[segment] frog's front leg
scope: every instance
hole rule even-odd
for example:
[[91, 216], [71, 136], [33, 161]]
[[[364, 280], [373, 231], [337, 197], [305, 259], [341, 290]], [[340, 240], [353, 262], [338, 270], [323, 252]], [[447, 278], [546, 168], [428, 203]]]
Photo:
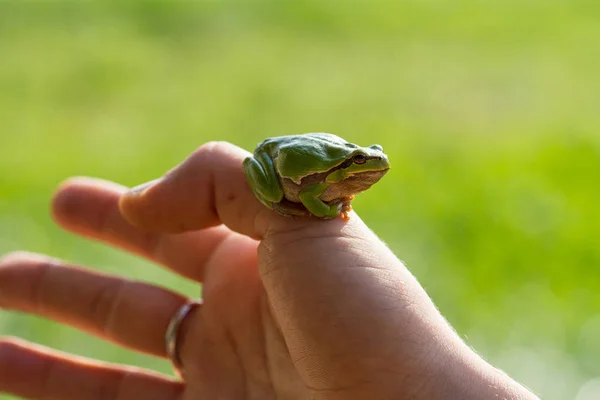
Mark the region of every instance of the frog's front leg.
[[256, 197], [266, 206], [273, 209], [273, 203], [277, 203], [281, 201], [283, 197], [283, 191], [273, 164], [271, 158], [265, 154], [257, 154], [253, 157], [247, 157], [243, 162], [243, 169], [246, 175], [249, 184]]
[[342, 204], [327, 204], [320, 199], [320, 197], [327, 188], [329, 184], [324, 183], [312, 185], [304, 189], [299, 195], [299, 197], [304, 206], [315, 216], [325, 218], [334, 218], [338, 216], [342, 210]]

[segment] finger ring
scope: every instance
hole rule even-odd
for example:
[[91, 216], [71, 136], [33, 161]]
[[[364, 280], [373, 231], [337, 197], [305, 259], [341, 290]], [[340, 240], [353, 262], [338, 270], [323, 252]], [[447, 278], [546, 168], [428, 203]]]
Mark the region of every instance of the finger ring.
[[189, 300], [181, 306], [173, 316], [170, 321], [165, 334], [165, 338], [166, 352], [172, 363], [175, 371], [181, 379], [183, 374], [183, 369], [180, 357], [178, 356], [177, 341], [179, 333], [179, 329], [184, 319], [194, 308], [203, 304], [202, 299], [195, 299], [193, 300]]

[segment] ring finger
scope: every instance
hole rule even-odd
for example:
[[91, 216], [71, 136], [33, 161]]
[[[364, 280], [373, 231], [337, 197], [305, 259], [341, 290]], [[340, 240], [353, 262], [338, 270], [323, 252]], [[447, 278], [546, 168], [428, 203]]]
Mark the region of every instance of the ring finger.
[[111, 276], [72, 265], [68, 265], [60, 261], [36, 254], [17, 253], [6, 257], [0, 263], [0, 308], [16, 310], [34, 314], [76, 327], [87, 332], [132, 349], [142, 352], [164, 357], [166, 353], [164, 341], [164, 336], [171, 318], [187, 299], [181, 295], [159, 287], [118, 277]]

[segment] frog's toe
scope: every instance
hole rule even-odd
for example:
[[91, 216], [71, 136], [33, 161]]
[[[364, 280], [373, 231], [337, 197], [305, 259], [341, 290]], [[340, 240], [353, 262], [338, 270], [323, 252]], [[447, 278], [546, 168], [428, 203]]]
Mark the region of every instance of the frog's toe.
[[354, 197], [355, 196], [350, 196], [352, 197], [345, 198], [343, 202], [341, 204], [341, 210], [347, 212], [351, 211], [352, 209], [352, 201]]

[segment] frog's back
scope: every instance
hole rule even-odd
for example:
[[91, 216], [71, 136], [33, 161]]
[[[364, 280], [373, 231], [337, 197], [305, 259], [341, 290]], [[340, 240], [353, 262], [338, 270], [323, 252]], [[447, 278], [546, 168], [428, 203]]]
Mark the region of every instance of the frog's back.
[[267, 139], [262, 143], [267, 151], [274, 156], [274, 160], [281, 176], [297, 182], [302, 178], [308, 175], [327, 171], [341, 164], [355, 151], [360, 147], [330, 133], [307, 133], [307, 134], [284, 136]]
[[307, 133], [303, 134], [279, 136], [271, 137], [264, 140], [257, 145], [256, 150], [261, 149], [264, 151], [277, 150], [284, 147], [288, 147], [303, 146], [305, 143], [314, 141], [322, 146], [333, 145], [345, 146], [348, 142], [338, 136], [328, 133]]

